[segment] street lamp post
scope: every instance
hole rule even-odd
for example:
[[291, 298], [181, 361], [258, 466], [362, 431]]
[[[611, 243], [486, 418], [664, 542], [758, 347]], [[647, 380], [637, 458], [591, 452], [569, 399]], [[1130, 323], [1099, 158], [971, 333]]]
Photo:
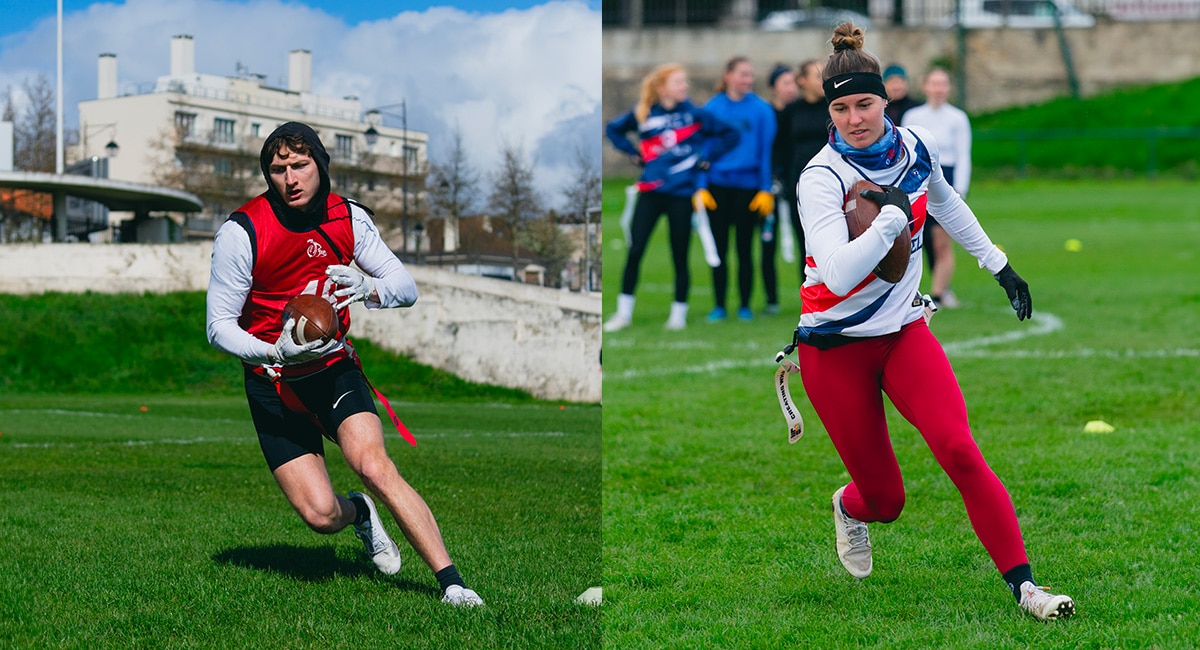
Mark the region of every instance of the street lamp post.
[[408, 188], [409, 178], [408, 155], [408, 137], [406, 99], [399, 103], [387, 105], [368, 110], [366, 114], [369, 126], [364, 135], [369, 148], [373, 147], [379, 138], [379, 132], [375, 127], [375, 123], [380, 123], [380, 115], [387, 113], [386, 109], [399, 107], [403, 134], [402, 139], [402, 201], [401, 224], [403, 241], [402, 248], [403, 253], [408, 253], [409, 224], [408, 205]]

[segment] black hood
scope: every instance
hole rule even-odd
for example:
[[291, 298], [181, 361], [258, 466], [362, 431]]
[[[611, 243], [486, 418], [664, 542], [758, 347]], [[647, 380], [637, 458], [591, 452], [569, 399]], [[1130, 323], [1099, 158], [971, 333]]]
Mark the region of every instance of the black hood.
[[[306, 124], [292, 121], [284, 124], [275, 129], [266, 140], [260, 154], [260, 167], [267, 184], [266, 196], [279, 215], [295, 225], [301, 225], [296, 220], [308, 225], [315, 225], [323, 218], [331, 186], [329, 172], [330, 157], [316, 132]], [[318, 192], [304, 210], [298, 210], [288, 207], [275, 188], [270, 178], [269, 165], [278, 151], [283, 138], [296, 136], [301, 138], [318, 167], [320, 178], [320, 186]]]

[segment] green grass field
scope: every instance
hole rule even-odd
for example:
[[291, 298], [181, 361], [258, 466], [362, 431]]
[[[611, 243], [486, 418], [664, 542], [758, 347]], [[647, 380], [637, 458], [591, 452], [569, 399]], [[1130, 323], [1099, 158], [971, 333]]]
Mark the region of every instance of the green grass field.
[[[596, 405], [545, 403], [513, 390], [474, 385], [360, 343], [364, 363], [419, 441], [412, 448], [393, 431], [385, 434], [391, 458], [434, 510], [454, 563], [487, 603], [486, 608], [462, 611], [441, 603], [437, 582], [384, 514], [385, 525], [400, 544], [405, 567], [394, 577], [378, 574], [350, 529], [328, 537], [308, 531], [278, 490], [262, 457], [237, 380], [239, 364], [210, 350], [203, 339], [203, 296], [0, 296], [0, 322], [9, 333], [0, 355], [0, 501], [0, 648], [121, 648], [144, 647], [233, 648], [599, 648], [602, 612], [574, 602], [579, 593], [601, 583], [600, 407]], [[326, 444], [327, 462], [336, 490], [362, 489], [335, 446]], [[107, 345], [103, 323], [115, 319], [122, 330], [142, 333], [122, 346]]]
[[[704, 322], [712, 303], [711, 278], [695, 239], [691, 253], [693, 286], [688, 330], [665, 332], [672, 283], [665, 224], [660, 223], [644, 264], [633, 327], [604, 336], [604, 643], [611, 648], [1006, 648], [1194, 648], [1200, 636], [1200, 553], [1197, 549], [1200, 451], [1196, 423], [1200, 418], [1200, 217], [1195, 185], [1181, 182], [999, 183], [975, 183], [970, 202], [984, 225], [1031, 287], [1035, 310], [1033, 322], [1018, 323], [997, 283], [960, 249], [954, 287], [963, 307], [938, 313], [931, 326], [946, 348], [966, 397], [975, 436], [991, 465], [1012, 494], [1037, 580], [1076, 599], [1076, 617], [1044, 625], [1021, 613], [975, 536], [956, 491], [913, 428], [888, 407], [892, 438], [906, 481], [908, 504], [898, 522], [872, 526], [875, 573], [861, 582], [847, 574], [836, 558], [829, 495], [849, 478], [795, 377], [791, 383], [808, 428], [803, 440], [791, 447], [771, 385], [774, 353], [790, 340], [799, 309], [797, 266], [780, 264], [783, 316], [760, 316], [764, 300], [758, 283], [753, 321]], [[605, 313], [612, 314], [626, 255], [617, 223], [625, 182], [611, 179], [605, 185]], [[1084, 423], [1098, 418], [1116, 427], [1110, 434], [1084, 434]], [[1078, 253], [1063, 248], [1072, 237], [1084, 245]]]
[[[599, 611], [573, 603], [575, 597], [600, 581], [598, 407], [407, 402], [396, 406], [420, 442], [413, 449], [392, 432], [386, 443], [401, 472], [421, 492], [437, 517], [452, 556], [467, 580], [488, 601], [485, 609], [464, 612], [442, 604], [436, 581], [385, 514], [385, 524], [399, 540], [405, 565], [396, 577], [378, 574], [350, 530], [324, 537], [309, 531], [292, 511], [265, 467], [242, 397], [215, 397], [2, 395], [0, 404], [0, 491], [5, 504], [0, 520], [0, 647], [233, 647], [599, 648]], [[333, 445], [327, 445], [328, 464], [336, 490], [362, 489]]]

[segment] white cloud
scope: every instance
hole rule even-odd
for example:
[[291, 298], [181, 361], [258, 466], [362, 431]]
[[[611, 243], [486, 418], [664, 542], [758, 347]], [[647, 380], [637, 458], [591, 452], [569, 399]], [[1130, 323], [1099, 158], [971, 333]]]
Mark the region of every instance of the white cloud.
[[[117, 54], [120, 91], [126, 92], [169, 72], [170, 37], [183, 33], [194, 35], [197, 72], [232, 76], [240, 63], [254, 73], [265, 74], [270, 85], [285, 86], [288, 51], [302, 47], [313, 52], [313, 92], [332, 96], [357, 95], [365, 108], [407, 101], [409, 127], [430, 132], [432, 158], [438, 159], [456, 123], [461, 129], [473, 163], [485, 174], [495, 168], [501, 143], [519, 144], [536, 163], [537, 182], [548, 200], [558, 203], [560, 188], [568, 181], [570, 156], [546, 155], [546, 148], [579, 128], [579, 139], [600, 154], [601, 14], [579, 1], [551, 2], [528, 9], [482, 14], [441, 7], [348, 26], [317, 9], [276, 0], [129, 0], [123, 5], [96, 3], [86, 10], [67, 14], [64, 25], [64, 94], [67, 125], [77, 124], [76, 102], [96, 97], [97, 55], [108, 51]], [[44, 72], [53, 82], [55, 66], [55, 23], [48, 19], [27, 32], [0, 39], [0, 87], [18, 88], [25, 79]], [[573, 141], [562, 144], [570, 152], [577, 145]]]

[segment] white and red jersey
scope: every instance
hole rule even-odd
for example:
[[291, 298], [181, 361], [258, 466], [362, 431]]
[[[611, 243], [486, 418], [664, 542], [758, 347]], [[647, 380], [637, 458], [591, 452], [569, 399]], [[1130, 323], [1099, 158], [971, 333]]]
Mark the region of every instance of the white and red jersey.
[[[798, 209], [805, 235], [806, 260], [805, 281], [801, 289], [802, 307], [798, 330], [802, 341], [812, 334], [857, 337], [877, 336], [897, 332], [902, 326], [923, 316], [919, 287], [922, 271], [921, 250], [926, 214], [932, 214], [947, 233], [994, 275], [1008, 263], [1005, 254], [991, 242], [972, 211], [943, 177], [933, 136], [921, 127], [898, 127], [905, 153], [894, 166], [878, 171], [864, 169], [826, 145], [804, 168], [797, 183]], [[913, 219], [908, 270], [895, 285], [879, 278], [872, 273], [894, 242], [879, 233], [884, 211], [900, 211], [896, 206], [885, 206], [877, 223], [851, 242], [843, 210], [851, 187], [862, 178], [880, 185], [897, 185], [906, 192], [911, 203]]]

